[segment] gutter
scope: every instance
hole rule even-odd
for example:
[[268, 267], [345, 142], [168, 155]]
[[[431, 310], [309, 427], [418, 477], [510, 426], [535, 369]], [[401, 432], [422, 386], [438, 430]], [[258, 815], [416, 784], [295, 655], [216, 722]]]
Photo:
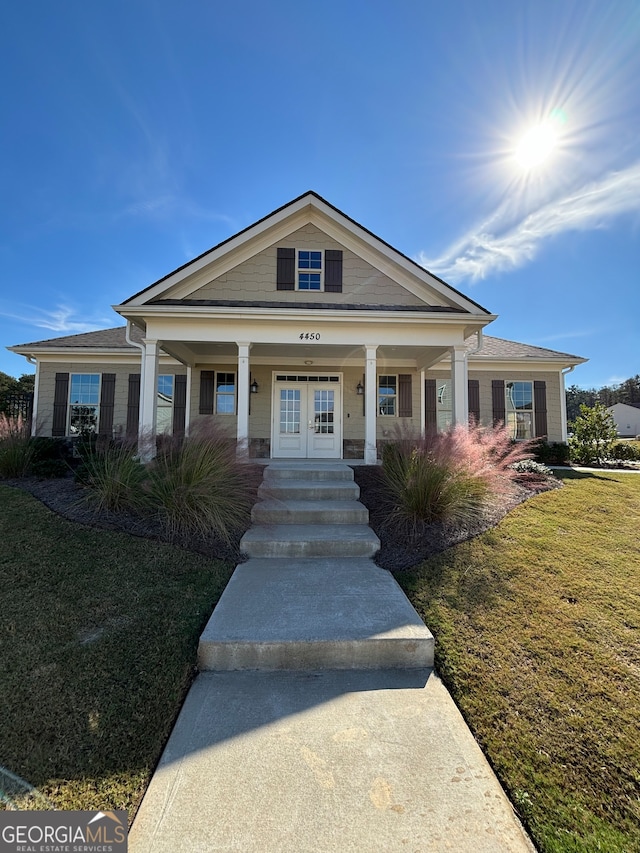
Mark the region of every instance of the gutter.
[[[140, 363], [140, 394], [142, 394], [142, 390], [144, 386], [145, 358], [144, 359], [145, 349], [144, 345], [132, 340], [131, 336], [132, 324], [131, 320], [127, 319], [125, 334], [125, 339], [130, 346], [138, 348], [141, 352]], [[142, 408], [139, 404], [139, 419], [138, 432], [141, 433], [142, 429], [142, 419], [143, 413]]]

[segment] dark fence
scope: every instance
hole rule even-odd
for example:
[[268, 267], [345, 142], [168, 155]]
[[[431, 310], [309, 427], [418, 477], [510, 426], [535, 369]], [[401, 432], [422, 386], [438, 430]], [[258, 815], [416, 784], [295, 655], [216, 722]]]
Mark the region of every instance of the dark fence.
[[33, 393], [19, 393], [17, 394], [8, 394], [2, 402], [2, 409], [10, 418], [16, 418], [20, 416], [27, 422], [31, 422], [33, 410]]

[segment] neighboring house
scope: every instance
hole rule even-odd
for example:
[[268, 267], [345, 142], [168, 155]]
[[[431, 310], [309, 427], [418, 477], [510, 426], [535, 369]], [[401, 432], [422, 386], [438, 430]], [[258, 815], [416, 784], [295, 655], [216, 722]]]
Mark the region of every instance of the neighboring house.
[[191, 261], [114, 308], [128, 323], [122, 327], [8, 347], [37, 362], [34, 433], [57, 436], [72, 435], [86, 429], [109, 435], [145, 437], [147, 452], [153, 454], [148, 436], [162, 432], [185, 433], [197, 419], [216, 418], [228, 426], [254, 457], [375, 459], [398, 424], [430, 432], [472, 417], [483, 424], [505, 422], [514, 438], [546, 437], [550, 441], [566, 441], [564, 371], [586, 360], [576, 356], [482, 335], [495, 316], [349, 218], [316, 194], [309, 192]]
[[622, 403], [617, 403], [607, 408], [607, 410], [613, 417], [619, 437], [634, 437], [640, 435], [640, 408]]

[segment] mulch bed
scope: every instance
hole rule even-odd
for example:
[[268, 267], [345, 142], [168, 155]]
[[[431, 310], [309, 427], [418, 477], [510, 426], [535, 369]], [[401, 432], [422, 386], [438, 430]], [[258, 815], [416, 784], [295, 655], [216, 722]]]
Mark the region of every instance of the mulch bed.
[[[393, 572], [409, 569], [431, 556], [478, 535], [493, 527], [513, 508], [533, 495], [545, 490], [558, 487], [562, 484], [553, 478], [543, 485], [518, 485], [509, 500], [486, 511], [483, 517], [464, 526], [453, 528], [440, 523], [424, 526], [417, 535], [409, 535], [407, 529], [388, 522], [388, 511], [380, 466], [354, 466], [354, 477], [361, 490], [360, 499], [369, 510], [370, 524], [381, 541], [381, 548], [375, 560], [378, 565]], [[53, 511], [73, 521], [96, 528], [119, 531], [157, 541], [170, 543], [209, 557], [237, 563], [247, 558], [241, 554], [239, 544], [245, 529], [237, 530], [229, 543], [214, 536], [206, 538], [195, 536], [169, 537], [158, 518], [142, 517], [125, 512], [96, 511], [91, 505], [88, 492], [71, 477], [57, 479], [31, 479], [4, 481], [8, 485], [21, 488], [34, 496]]]
[[196, 536], [182, 537], [170, 536], [164, 529], [158, 518], [138, 516], [127, 512], [96, 511], [90, 500], [90, 493], [71, 477], [44, 479], [28, 478], [20, 480], [0, 481], [28, 492], [53, 511], [72, 521], [96, 528], [123, 532], [136, 536], [176, 545], [208, 557], [236, 563], [247, 559], [240, 554], [239, 542], [246, 529], [238, 530], [228, 543], [214, 535], [206, 538]]

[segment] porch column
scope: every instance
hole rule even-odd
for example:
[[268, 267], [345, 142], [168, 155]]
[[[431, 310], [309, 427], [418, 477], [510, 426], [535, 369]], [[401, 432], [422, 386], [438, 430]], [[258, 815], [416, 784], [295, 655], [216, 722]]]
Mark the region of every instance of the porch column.
[[377, 422], [378, 391], [377, 386], [377, 359], [376, 355], [377, 345], [366, 345], [365, 396], [365, 449], [364, 462], [369, 465], [375, 465], [377, 460], [376, 426]]
[[423, 437], [426, 432], [426, 412], [425, 385], [426, 373], [423, 368], [420, 372], [420, 433]]
[[468, 425], [468, 384], [467, 351], [464, 346], [455, 346], [450, 349], [451, 357], [452, 409], [453, 407], [452, 420], [453, 424], [459, 424]]
[[159, 348], [157, 339], [143, 339], [144, 349], [141, 367], [140, 423], [138, 451], [142, 461], [147, 462], [156, 456], [156, 450], [157, 395], [158, 355]]
[[249, 383], [250, 379], [249, 362], [249, 353], [251, 344], [247, 342], [237, 342], [238, 350], [238, 380], [237, 401], [237, 455], [248, 455], [249, 433], [249, 396], [250, 392]]
[[191, 406], [192, 384], [192, 369], [191, 365], [187, 364], [186, 369], [186, 389], [185, 412], [185, 436], [189, 436], [190, 426]]

